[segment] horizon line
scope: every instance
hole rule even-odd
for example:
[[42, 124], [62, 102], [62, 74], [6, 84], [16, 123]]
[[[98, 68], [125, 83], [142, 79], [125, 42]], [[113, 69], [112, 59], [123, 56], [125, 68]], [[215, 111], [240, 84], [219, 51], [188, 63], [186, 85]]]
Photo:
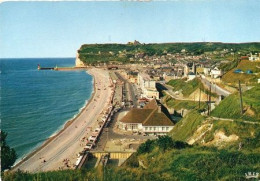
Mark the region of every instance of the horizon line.
[[0, 57], [0, 59], [41, 59], [41, 58], [45, 59], [49, 59], [56, 58], [56, 59], [63, 58], [77, 58], [75, 57]]
[[85, 43], [81, 45], [88, 44], [93, 44], [91, 45], [98, 44], [128, 44], [130, 42], [138, 41], [139, 43], [144, 44], [169, 44], [186, 43], [214, 43], [231, 44], [243, 44], [256, 43], [260, 43], [260, 41], [256, 41], [240, 42], [231, 42], [215, 41], [184, 41], [168, 42], [150, 42], [148, 43], [142, 42], [138, 40], [135, 40], [131, 41], [126, 42], [128, 43], [116, 42], [111, 42], [95, 43]]

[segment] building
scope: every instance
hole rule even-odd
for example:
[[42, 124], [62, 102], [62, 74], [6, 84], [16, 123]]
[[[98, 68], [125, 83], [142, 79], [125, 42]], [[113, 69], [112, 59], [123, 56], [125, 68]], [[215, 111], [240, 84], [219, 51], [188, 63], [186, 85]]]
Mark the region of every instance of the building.
[[187, 63], [184, 68], [184, 75], [187, 76], [189, 72], [191, 72], [195, 74], [196, 76], [196, 68], [195, 63]]
[[140, 87], [142, 91], [142, 93], [141, 97], [146, 97], [144, 98], [152, 99], [154, 98], [159, 99], [159, 93], [156, 88], [156, 81], [151, 79], [149, 75], [144, 73], [138, 73], [138, 84]]
[[164, 81], [167, 82], [168, 82], [173, 79], [177, 79], [180, 77], [177, 77], [173, 72], [172, 74], [164, 73], [163, 76]]
[[211, 69], [208, 67], [204, 67], [203, 71], [205, 76], [211, 75], [210, 74]]
[[120, 121], [120, 128], [126, 131], [140, 132], [146, 135], [164, 135], [173, 129], [174, 125], [166, 108], [161, 105], [156, 99], [152, 99], [149, 103], [145, 105], [143, 109], [138, 108], [134, 108], [129, 111]]
[[260, 53], [258, 54], [254, 54], [256, 55], [251, 54], [249, 58], [250, 61], [260, 61]]
[[212, 78], [217, 78], [221, 77], [223, 73], [222, 74], [222, 70], [221, 70], [216, 67], [213, 69], [211, 69], [210, 74]]

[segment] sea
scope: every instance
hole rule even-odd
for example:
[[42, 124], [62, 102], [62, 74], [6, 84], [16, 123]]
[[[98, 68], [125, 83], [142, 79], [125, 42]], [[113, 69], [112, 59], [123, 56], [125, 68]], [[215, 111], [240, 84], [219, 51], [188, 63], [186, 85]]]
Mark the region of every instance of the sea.
[[14, 148], [18, 156], [18, 161], [32, 151], [41, 145], [45, 140], [54, 135], [63, 128], [64, 124], [76, 116], [87, 103], [90, 98], [93, 91], [93, 77], [85, 71], [66, 71], [44, 70], [38, 70], [37, 66], [39, 63], [41, 67], [71, 67], [75, 65], [75, 58], [24, 58], [22, 59], [0, 59], [0, 74], [1, 102], [0, 106], [1, 130], [8, 133], [7, 142], [10, 147]]

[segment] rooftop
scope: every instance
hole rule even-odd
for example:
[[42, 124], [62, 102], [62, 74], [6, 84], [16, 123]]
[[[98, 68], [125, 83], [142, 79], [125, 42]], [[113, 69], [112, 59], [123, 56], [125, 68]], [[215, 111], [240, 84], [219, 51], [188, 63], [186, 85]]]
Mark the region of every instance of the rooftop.
[[144, 73], [139, 73], [139, 74], [143, 79], [147, 81], [152, 79], [150, 77], [148, 74]]
[[138, 124], [142, 123], [144, 127], [145, 126], [173, 126], [174, 124], [171, 120], [168, 113], [167, 109], [160, 105], [158, 103], [155, 98], [149, 102], [149, 103], [145, 105], [143, 109], [135, 108], [131, 109], [122, 119], [121, 122], [128, 123], [133, 123]]

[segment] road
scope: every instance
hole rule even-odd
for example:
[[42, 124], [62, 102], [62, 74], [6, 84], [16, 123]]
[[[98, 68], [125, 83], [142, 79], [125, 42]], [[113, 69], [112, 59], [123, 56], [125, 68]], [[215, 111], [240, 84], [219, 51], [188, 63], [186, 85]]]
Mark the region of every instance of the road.
[[127, 96], [127, 100], [129, 100], [133, 101], [133, 106], [136, 108], [138, 104], [137, 101], [135, 92], [132, 84], [130, 83], [125, 79], [117, 72], [115, 74], [117, 75], [120, 80], [124, 82], [125, 86], [124, 85], [125, 89], [126, 93], [127, 93], [126, 98]]
[[209, 89], [210, 85], [211, 87], [211, 91], [221, 96], [222, 96], [226, 97], [230, 95], [231, 93], [223, 89], [217, 85], [216, 84], [212, 84], [211, 82], [204, 78], [201, 78], [201, 82]]

